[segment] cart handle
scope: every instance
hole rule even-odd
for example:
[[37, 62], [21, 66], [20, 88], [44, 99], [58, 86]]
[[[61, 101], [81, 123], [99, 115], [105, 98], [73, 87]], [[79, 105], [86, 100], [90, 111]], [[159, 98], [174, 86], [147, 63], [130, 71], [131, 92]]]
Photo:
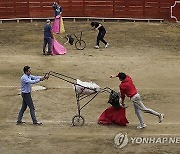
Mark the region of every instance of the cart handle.
[[76, 81], [76, 79], [63, 74], [51, 71], [47, 73], [45, 73], [46, 78], [48, 79], [50, 75], [61, 79], [72, 84], [76, 84], [74, 82], [67, 80], [70, 79], [74, 81]]

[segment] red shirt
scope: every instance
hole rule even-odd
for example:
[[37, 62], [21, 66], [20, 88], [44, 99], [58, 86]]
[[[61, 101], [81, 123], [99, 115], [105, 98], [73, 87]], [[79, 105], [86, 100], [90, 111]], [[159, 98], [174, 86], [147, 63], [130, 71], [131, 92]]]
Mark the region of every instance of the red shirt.
[[120, 85], [119, 86], [121, 94], [122, 101], [124, 101], [125, 97], [126, 96], [131, 98], [132, 97], [136, 94], [137, 94], [137, 89], [136, 89], [134, 84], [130, 76], [126, 75], [126, 78], [123, 80], [122, 81]]

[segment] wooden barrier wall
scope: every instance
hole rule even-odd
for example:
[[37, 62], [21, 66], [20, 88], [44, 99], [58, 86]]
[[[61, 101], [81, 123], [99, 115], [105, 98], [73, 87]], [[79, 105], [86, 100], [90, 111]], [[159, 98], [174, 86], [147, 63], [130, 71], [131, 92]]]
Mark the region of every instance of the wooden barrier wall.
[[[133, 18], [152, 19], [156, 19], [175, 20], [175, 19], [180, 21], [180, 8], [179, 4], [180, 1], [176, 1], [179, 3], [172, 8], [176, 0], [61, 0], [60, 3], [63, 9], [63, 17], [91, 17], [114, 18]], [[7, 18], [42, 18], [53, 17], [52, 0], [0, 0], [0, 19]], [[173, 15], [175, 18], [172, 18]]]

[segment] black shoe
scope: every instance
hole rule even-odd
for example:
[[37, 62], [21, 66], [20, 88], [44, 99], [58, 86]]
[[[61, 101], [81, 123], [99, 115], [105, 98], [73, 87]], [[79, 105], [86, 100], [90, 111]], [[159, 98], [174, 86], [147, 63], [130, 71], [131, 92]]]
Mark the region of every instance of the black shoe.
[[46, 55], [53, 55], [51, 53], [47, 53]]
[[17, 125], [23, 125], [27, 123], [21, 121], [17, 121], [16, 124]]
[[33, 122], [34, 125], [42, 125], [42, 122]]

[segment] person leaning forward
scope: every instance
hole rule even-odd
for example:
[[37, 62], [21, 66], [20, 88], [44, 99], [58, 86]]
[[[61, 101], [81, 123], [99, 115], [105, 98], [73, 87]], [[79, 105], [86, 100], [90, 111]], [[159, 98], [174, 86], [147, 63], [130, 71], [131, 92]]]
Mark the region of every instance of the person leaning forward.
[[146, 107], [141, 100], [140, 94], [138, 94], [137, 90], [133, 82], [131, 77], [122, 72], [121, 72], [116, 75], [111, 75], [110, 78], [118, 77], [121, 82], [119, 86], [121, 95], [121, 103], [124, 107], [124, 100], [126, 96], [129, 97], [132, 102], [134, 106], [135, 114], [137, 115], [137, 119], [138, 117], [140, 123], [139, 124], [137, 127], [139, 129], [145, 128], [146, 126], [145, 122], [144, 121], [140, 111], [144, 111], [142, 112], [147, 113], [157, 116], [159, 119], [159, 123], [161, 123], [164, 118], [164, 114], [158, 112]]
[[23, 99], [21, 108], [18, 115], [17, 125], [24, 124], [26, 123], [22, 121], [22, 119], [23, 115], [27, 108], [27, 106], [28, 106], [30, 110], [30, 114], [34, 125], [42, 125], [42, 122], [38, 122], [36, 118], [35, 112], [35, 108], [32, 100], [31, 94], [32, 84], [34, 84], [44, 80], [47, 79], [46, 76], [42, 77], [43, 76], [37, 76], [31, 75], [31, 70], [29, 66], [25, 66], [23, 69], [24, 74], [22, 75], [21, 80], [21, 93], [22, 99]]
[[105, 27], [100, 23], [98, 22], [91, 22], [91, 25], [93, 29], [91, 30], [98, 30], [99, 31], [98, 34], [96, 42], [96, 46], [93, 47], [97, 49], [101, 48], [99, 47], [100, 41], [104, 43], [106, 49], [109, 45], [104, 39], [104, 37], [106, 33]]

